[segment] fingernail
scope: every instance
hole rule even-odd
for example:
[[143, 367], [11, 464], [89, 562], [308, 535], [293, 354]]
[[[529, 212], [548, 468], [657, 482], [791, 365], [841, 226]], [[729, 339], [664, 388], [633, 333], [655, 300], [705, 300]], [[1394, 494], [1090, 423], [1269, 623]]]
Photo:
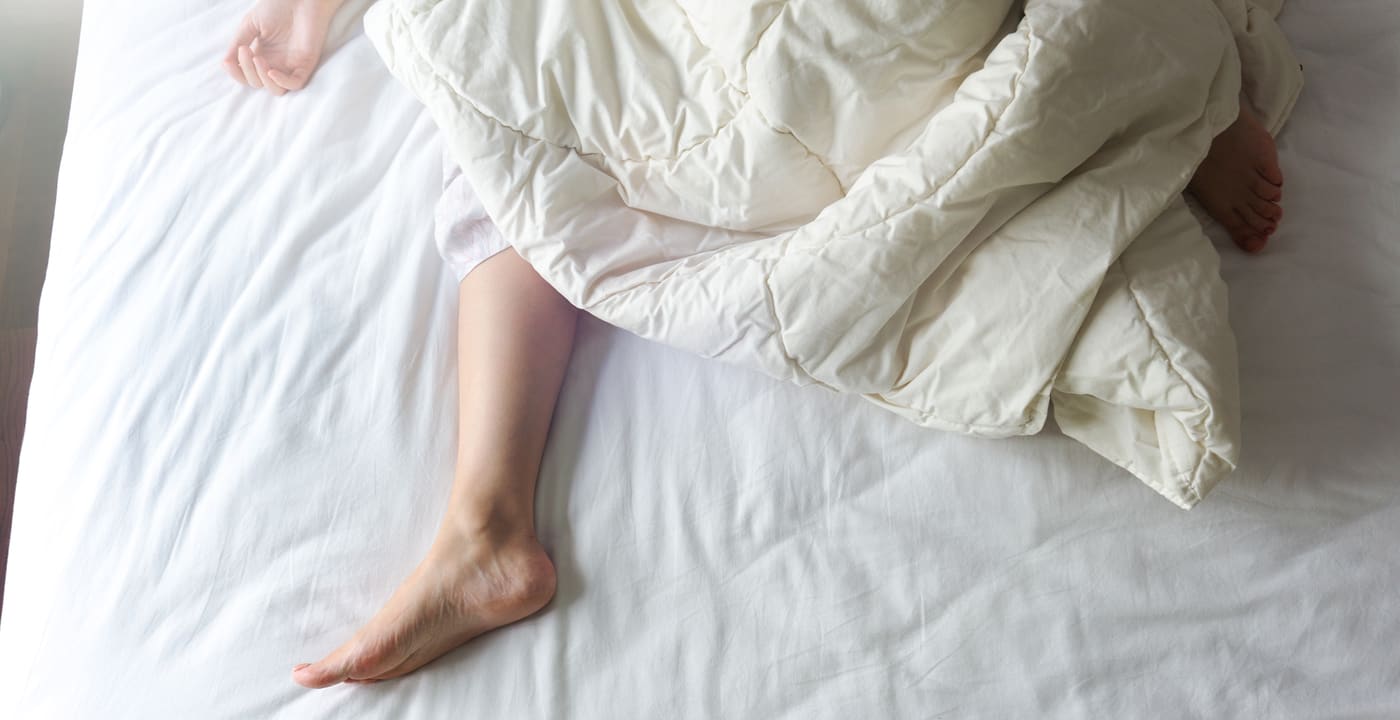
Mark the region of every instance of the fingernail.
[[293, 669], [294, 672], [298, 672], [310, 666], [310, 663], [301, 663], [303, 664], [296, 665]]

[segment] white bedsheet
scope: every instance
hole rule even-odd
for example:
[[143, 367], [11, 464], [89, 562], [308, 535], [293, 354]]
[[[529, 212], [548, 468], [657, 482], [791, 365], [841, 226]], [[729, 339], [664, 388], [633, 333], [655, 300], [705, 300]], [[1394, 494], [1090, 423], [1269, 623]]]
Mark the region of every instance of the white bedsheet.
[[431, 243], [441, 150], [427, 115], [391, 80], [352, 23], [307, 91], [280, 100], [231, 85], [217, 63], [246, 0], [208, 3], [88, 1], [41, 324], [0, 634], [0, 713], [7, 717], [1136, 717], [1383, 717], [1400, 715], [1400, 627], [1393, 610], [1400, 583], [1400, 202], [1400, 8], [1385, 0], [1292, 0], [1283, 17], [1309, 81], [1280, 145], [1287, 177], [1284, 227], [1264, 257], [1245, 258], [1220, 238], [1242, 363], [1245, 451], [1240, 469], [1191, 513], [1173, 509], [1128, 475], [1060, 436], [990, 442], [921, 429], [856, 399], [793, 386], [665, 349], [587, 320], [581, 329], [538, 489], [538, 525], [560, 571], [559, 597], [539, 616], [482, 638], [402, 681], [307, 692], [290, 682], [290, 667], [334, 648], [379, 607], [428, 546], [449, 484], [454, 426], [453, 281]]

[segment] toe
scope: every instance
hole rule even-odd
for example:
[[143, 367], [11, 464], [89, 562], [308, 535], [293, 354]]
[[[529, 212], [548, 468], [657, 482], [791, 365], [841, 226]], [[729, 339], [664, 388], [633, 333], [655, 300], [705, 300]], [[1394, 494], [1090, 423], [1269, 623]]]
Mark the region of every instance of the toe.
[[356, 639], [346, 643], [318, 662], [302, 667], [294, 671], [293, 680], [306, 687], [316, 689], [328, 687], [352, 679], [372, 677], [383, 669], [397, 664], [399, 657], [390, 657], [389, 653]]
[[293, 680], [306, 688], [318, 689], [332, 686], [347, 679], [348, 675], [345, 671], [345, 662], [334, 653], [318, 662], [299, 667], [293, 671]]
[[1255, 178], [1252, 184], [1252, 189], [1255, 195], [1260, 198], [1267, 201], [1274, 202], [1281, 200], [1282, 196], [1282, 192], [1281, 187], [1268, 181], [1265, 177], [1260, 176]]
[[1250, 254], [1258, 254], [1264, 250], [1267, 244], [1267, 238], [1261, 235], [1251, 235], [1253, 236], [1236, 237], [1235, 242], [1241, 249]]
[[1236, 216], [1232, 214], [1230, 222], [1223, 224], [1224, 228], [1232, 239], [1238, 244], [1245, 238], [1258, 234]]
[[1283, 209], [1278, 204], [1261, 199], [1256, 197], [1249, 200], [1249, 207], [1257, 214], [1275, 223], [1281, 220], [1283, 213]]
[[1270, 232], [1275, 225], [1272, 221], [1264, 217], [1247, 206], [1233, 208], [1236, 214], [1250, 230], [1261, 234]]
[[1270, 137], [1266, 150], [1258, 155], [1256, 161], [1256, 169], [1259, 174], [1274, 185], [1282, 186], [1284, 182], [1283, 174], [1279, 163], [1277, 151]]
[[1257, 175], [1268, 183], [1279, 188], [1283, 185], [1283, 176], [1281, 170], [1276, 164], [1261, 164], [1255, 168]]

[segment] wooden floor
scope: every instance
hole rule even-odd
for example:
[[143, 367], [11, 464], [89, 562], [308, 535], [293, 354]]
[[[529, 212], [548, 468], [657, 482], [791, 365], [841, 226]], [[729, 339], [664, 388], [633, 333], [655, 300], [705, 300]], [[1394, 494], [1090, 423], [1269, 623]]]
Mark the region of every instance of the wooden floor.
[[34, 356], [38, 304], [47, 261], [54, 209], [56, 182], [71, 96], [81, 8], [81, 0], [45, 0], [41, 2], [0, 2], [0, 143], [0, 590], [4, 584], [17, 469]]

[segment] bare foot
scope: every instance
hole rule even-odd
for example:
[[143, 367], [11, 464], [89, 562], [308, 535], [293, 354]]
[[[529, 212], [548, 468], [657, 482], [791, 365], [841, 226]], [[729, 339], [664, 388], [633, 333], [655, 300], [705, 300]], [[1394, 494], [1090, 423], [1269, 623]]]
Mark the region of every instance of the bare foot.
[[372, 620], [350, 640], [318, 662], [294, 667], [293, 679], [304, 687], [323, 688], [342, 682], [378, 681], [407, 674], [484, 632], [522, 619], [545, 607], [555, 592], [555, 571], [544, 549], [531, 534], [471, 533], [442, 532], [423, 561]]
[[1225, 227], [1238, 247], [1252, 254], [1261, 252], [1281, 219], [1283, 212], [1278, 203], [1282, 197], [1283, 178], [1274, 140], [1245, 102], [1241, 102], [1240, 118], [1215, 138], [1206, 158], [1198, 168], [1188, 187], [1210, 215]]

